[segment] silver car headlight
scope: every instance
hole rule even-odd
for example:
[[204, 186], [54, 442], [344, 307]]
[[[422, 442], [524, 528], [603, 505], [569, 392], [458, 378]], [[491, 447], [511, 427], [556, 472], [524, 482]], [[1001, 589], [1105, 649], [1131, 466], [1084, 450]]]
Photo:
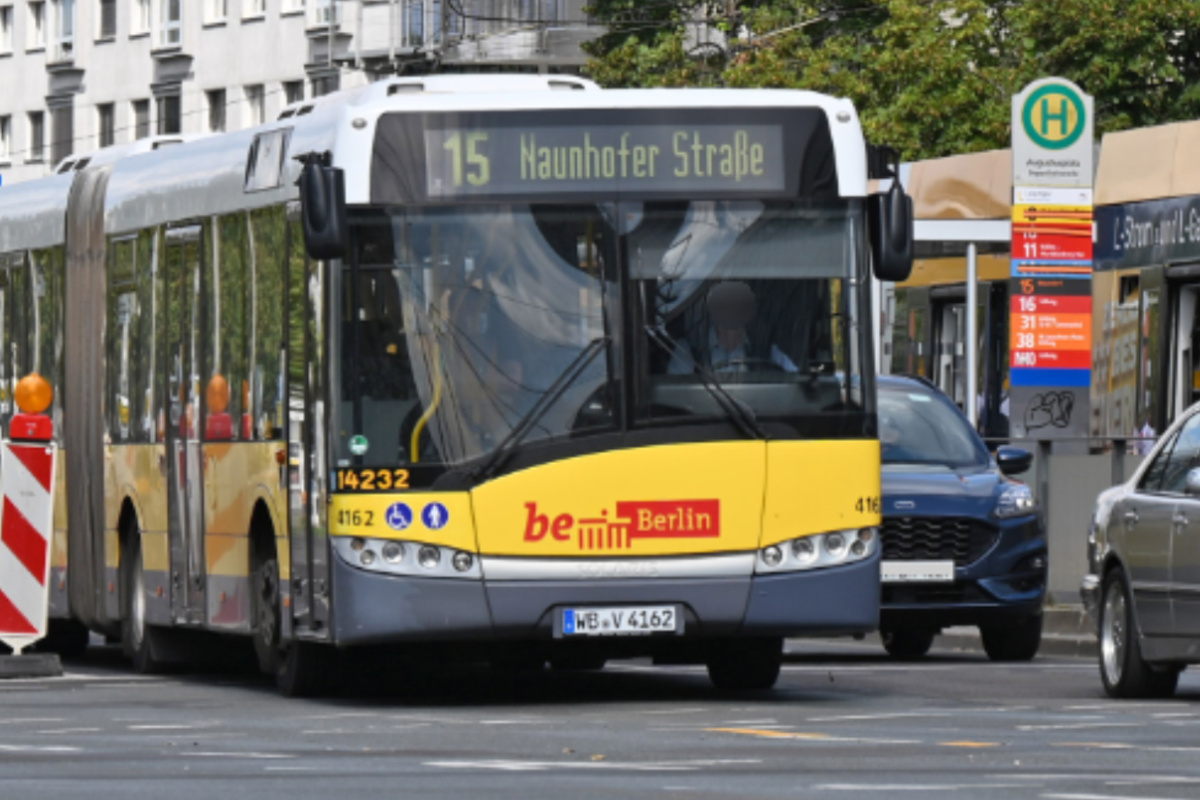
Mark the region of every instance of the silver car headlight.
[[1028, 486], [1023, 484], [1011, 484], [1000, 495], [993, 510], [993, 516], [1002, 519], [1031, 514], [1036, 510], [1036, 503]]

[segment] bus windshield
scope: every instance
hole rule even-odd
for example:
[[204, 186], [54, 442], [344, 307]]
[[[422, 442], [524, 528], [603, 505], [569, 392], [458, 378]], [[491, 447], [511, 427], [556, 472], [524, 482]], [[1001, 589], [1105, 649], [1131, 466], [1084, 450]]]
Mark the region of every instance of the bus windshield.
[[846, 418], [861, 436], [865, 409], [855, 377], [862, 361], [850, 280], [858, 268], [859, 235], [852, 206], [727, 200], [573, 205], [510, 204], [389, 208], [355, 222], [356, 245], [343, 274], [338, 459], [363, 458], [368, 463], [465, 464], [512, 444], [686, 423], [728, 422], [733, 415], [750, 417], [752, 431], [769, 420], [785, 426], [783, 436], [835, 435]]

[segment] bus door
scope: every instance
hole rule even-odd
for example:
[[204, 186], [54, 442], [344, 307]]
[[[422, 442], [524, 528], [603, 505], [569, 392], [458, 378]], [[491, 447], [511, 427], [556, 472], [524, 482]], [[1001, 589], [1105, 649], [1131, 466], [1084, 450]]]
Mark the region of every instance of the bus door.
[[891, 356], [891, 373], [917, 375], [930, 378], [929, 355], [931, 348], [931, 338], [929, 330], [930, 302], [930, 290], [926, 287], [894, 287], [895, 304]]
[[960, 286], [936, 288], [932, 293], [931, 315], [933, 342], [933, 368], [930, 377], [938, 387], [958, 405], [965, 410], [969, 395], [966, 385], [966, 323], [965, 290]]
[[1170, 268], [1167, 272], [1172, 297], [1169, 363], [1168, 423], [1200, 399], [1200, 309], [1197, 304], [1200, 299], [1200, 265], [1188, 265]]
[[1163, 312], [1169, 305], [1165, 269], [1161, 267], [1150, 267], [1141, 270], [1139, 295], [1138, 334], [1137, 414], [1136, 419], [1137, 435], [1146, 439], [1139, 441], [1135, 449], [1142, 454], [1148, 452], [1152, 444], [1150, 439], [1162, 433], [1168, 425], [1169, 361], [1165, 353], [1168, 348], [1170, 314]]
[[201, 623], [205, 621], [205, 569], [203, 497], [204, 467], [200, 436], [201, 394], [200, 377], [203, 317], [201, 304], [202, 228], [198, 226], [168, 230], [164, 293], [166, 312], [165, 358], [158, 363], [167, 372], [162, 378], [167, 406], [165, 441], [167, 457], [168, 521], [172, 583], [172, 616], [179, 622]]
[[299, 628], [315, 631], [327, 623], [329, 609], [324, 588], [329, 580], [326, 541], [317, 541], [318, 532], [324, 530], [326, 480], [324, 439], [325, 379], [325, 287], [321, 262], [309, 260], [304, 252], [299, 203], [288, 207], [288, 436], [288, 465], [287, 470], [292, 611], [291, 619], [284, 619], [284, 635], [290, 635], [288, 628], [293, 622]]

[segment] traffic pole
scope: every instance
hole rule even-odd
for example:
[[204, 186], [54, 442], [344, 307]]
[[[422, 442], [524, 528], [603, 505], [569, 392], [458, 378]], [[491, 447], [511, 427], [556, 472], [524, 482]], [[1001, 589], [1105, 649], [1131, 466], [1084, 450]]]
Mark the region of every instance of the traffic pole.
[[49, 406], [53, 393], [44, 379], [35, 374], [18, 383], [16, 398], [22, 413], [13, 416], [8, 437], [0, 442], [0, 639], [11, 648], [14, 654], [0, 657], [0, 678], [61, 676], [63, 668], [56, 653], [23, 653], [25, 649], [47, 635], [51, 543], [53, 532], [53, 503], [57, 449], [53, 440], [53, 422], [44, 412]]

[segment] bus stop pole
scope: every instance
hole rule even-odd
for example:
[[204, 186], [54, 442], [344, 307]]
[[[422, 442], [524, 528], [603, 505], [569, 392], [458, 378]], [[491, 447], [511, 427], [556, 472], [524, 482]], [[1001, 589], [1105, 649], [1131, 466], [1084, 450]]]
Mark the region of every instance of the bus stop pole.
[[967, 244], [966, 313], [966, 344], [967, 383], [965, 402], [967, 416], [973, 429], [978, 427], [978, 379], [977, 348], [978, 338], [977, 301], [978, 287], [977, 264], [977, 248], [975, 242]]

